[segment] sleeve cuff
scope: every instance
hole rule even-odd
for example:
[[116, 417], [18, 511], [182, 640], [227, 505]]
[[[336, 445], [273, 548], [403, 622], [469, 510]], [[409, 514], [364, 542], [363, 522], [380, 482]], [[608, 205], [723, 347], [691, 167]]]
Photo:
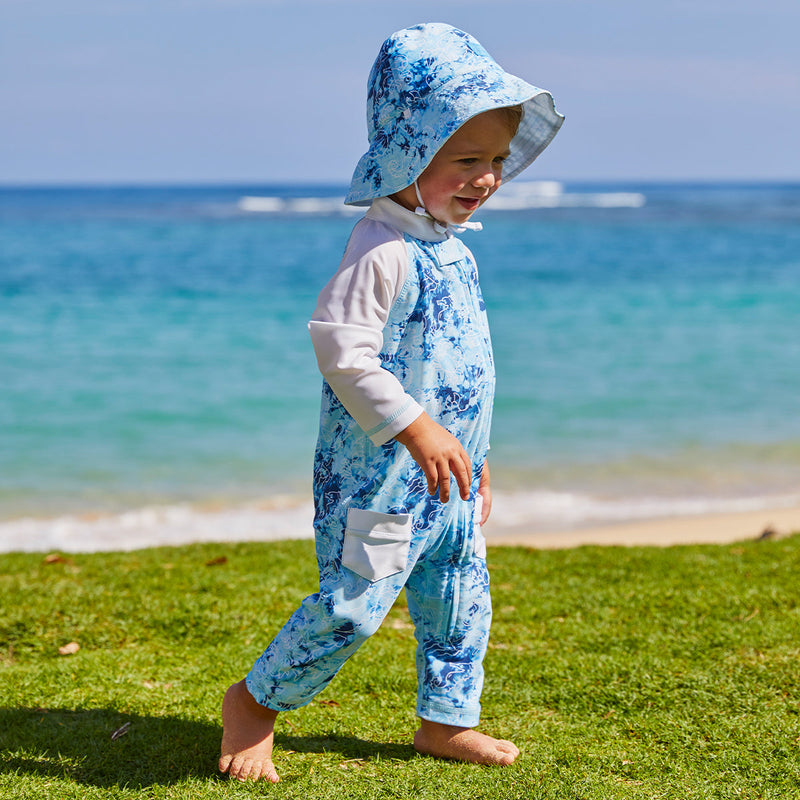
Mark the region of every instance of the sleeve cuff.
[[376, 446], [381, 446], [391, 440], [395, 435], [403, 430], [420, 416], [424, 410], [416, 401], [409, 397], [407, 402], [397, 411], [377, 426], [365, 433]]

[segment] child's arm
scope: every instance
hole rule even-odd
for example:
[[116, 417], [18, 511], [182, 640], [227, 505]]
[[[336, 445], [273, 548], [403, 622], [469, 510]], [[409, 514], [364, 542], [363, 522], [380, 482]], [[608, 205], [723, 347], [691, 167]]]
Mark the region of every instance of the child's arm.
[[357, 224], [338, 270], [320, 294], [309, 328], [320, 371], [337, 397], [375, 446], [386, 444], [420, 415], [424, 410], [407, 392], [396, 376], [384, 368], [380, 357], [384, 333], [390, 310], [404, 285], [408, 272], [407, 248], [401, 233], [367, 217]]
[[416, 462], [422, 468], [427, 479], [429, 493], [434, 494], [438, 489], [441, 502], [448, 502], [450, 494], [451, 473], [455, 476], [461, 497], [465, 500], [469, 498], [472, 475], [472, 469], [470, 459], [460, 442], [448, 431], [424, 412], [409, 425], [393, 437], [406, 447]]

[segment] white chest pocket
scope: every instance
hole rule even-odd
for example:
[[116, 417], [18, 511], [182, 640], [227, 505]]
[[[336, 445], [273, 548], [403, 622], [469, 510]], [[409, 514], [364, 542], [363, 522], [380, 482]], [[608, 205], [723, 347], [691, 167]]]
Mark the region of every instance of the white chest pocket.
[[388, 514], [367, 510], [351, 508], [348, 512], [342, 555], [342, 565], [368, 580], [374, 582], [405, 570], [407, 566], [411, 539], [412, 518], [410, 514]]

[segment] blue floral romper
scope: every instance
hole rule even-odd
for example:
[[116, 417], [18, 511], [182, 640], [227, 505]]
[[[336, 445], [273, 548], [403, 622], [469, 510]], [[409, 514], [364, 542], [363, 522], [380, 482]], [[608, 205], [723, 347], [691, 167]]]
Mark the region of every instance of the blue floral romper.
[[485, 542], [479, 528], [480, 500], [477, 491], [487, 451], [495, 380], [488, 326], [473, 256], [457, 237], [430, 243], [405, 234], [409, 273], [385, 325], [381, 361], [428, 414], [457, 437], [473, 461], [473, 478], [471, 498], [464, 502], [454, 490], [447, 504], [428, 494], [426, 477], [405, 448], [393, 439], [377, 447], [347, 412], [326, 382], [323, 386], [321, 418], [314, 468], [316, 550], [320, 577], [320, 591], [306, 598], [256, 663], [245, 681], [257, 702], [276, 710], [291, 710], [306, 704], [329, 683], [344, 662], [379, 626], [404, 586], [417, 640], [418, 716], [435, 722], [470, 727], [478, 724], [483, 680], [482, 662], [487, 646], [491, 614]]

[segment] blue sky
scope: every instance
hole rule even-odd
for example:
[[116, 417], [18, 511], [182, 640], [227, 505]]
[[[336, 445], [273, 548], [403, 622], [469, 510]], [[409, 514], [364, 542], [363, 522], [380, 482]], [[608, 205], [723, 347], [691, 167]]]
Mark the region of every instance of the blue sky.
[[0, 0], [0, 183], [49, 182], [158, 182], [253, 181], [346, 182], [366, 145], [365, 92], [367, 74], [382, 40], [394, 30], [422, 21], [446, 21], [475, 35], [505, 68], [551, 91], [567, 121], [549, 149], [524, 176], [565, 180], [730, 179], [800, 179], [800, 2], [793, 0], [535, 0], [447, 1], [313, 0]]

